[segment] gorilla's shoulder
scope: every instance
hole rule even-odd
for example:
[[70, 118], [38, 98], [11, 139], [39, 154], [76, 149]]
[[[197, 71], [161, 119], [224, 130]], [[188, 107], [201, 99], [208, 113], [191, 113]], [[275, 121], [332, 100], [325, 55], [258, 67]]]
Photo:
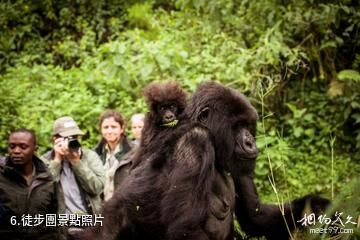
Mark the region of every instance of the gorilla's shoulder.
[[201, 149], [201, 151], [207, 148], [213, 143], [210, 131], [204, 126], [200, 124], [196, 123], [192, 123], [183, 133], [183, 134], [178, 140], [176, 145], [176, 149], [178, 150], [183, 149], [181, 150], [188, 149]]
[[193, 124], [192, 125], [189, 129], [190, 130], [186, 132], [185, 136], [190, 136], [204, 138], [208, 138], [209, 136], [209, 132], [208, 128], [197, 123]]

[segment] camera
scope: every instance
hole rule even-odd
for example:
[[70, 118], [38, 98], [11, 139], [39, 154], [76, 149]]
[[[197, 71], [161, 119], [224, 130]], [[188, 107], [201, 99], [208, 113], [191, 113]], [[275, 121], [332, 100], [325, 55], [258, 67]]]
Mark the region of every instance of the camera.
[[77, 152], [81, 147], [81, 145], [77, 138], [75, 137], [77, 136], [70, 136], [64, 139], [68, 139], [68, 149], [71, 151]]

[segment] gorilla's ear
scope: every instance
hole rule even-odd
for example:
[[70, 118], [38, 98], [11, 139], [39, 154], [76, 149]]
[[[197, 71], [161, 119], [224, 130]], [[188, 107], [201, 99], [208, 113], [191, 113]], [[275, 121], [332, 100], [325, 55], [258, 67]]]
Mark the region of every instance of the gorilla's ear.
[[202, 109], [199, 114], [197, 118], [198, 121], [203, 124], [206, 125], [206, 124], [210, 110], [208, 107], [206, 107]]

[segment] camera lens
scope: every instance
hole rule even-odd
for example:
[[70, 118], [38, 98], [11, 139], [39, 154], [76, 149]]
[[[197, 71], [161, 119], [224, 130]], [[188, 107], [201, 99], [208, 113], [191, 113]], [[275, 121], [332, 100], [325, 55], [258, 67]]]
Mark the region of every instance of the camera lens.
[[80, 142], [76, 139], [70, 139], [69, 138], [68, 147], [71, 151], [77, 151], [81, 146]]

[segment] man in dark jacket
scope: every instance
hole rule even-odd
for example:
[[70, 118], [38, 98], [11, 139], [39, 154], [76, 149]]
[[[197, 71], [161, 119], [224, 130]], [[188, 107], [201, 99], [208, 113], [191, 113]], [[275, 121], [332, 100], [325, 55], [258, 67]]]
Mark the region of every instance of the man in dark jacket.
[[63, 235], [61, 234], [56, 222], [49, 223], [47, 217], [56, 215], [59, 211], [59, 197], [56, 185], [53, 181], [50, 173], [43, 162], [39, 158], [34, 155], [37, 147], [35, 134], [31, 130], [25, 129], [18, 129], [10, 134], [8, 142], [8, 156], [0, 162], [0, 236], [4, 239], [10, 240], [11, 239], [63, 239]]

